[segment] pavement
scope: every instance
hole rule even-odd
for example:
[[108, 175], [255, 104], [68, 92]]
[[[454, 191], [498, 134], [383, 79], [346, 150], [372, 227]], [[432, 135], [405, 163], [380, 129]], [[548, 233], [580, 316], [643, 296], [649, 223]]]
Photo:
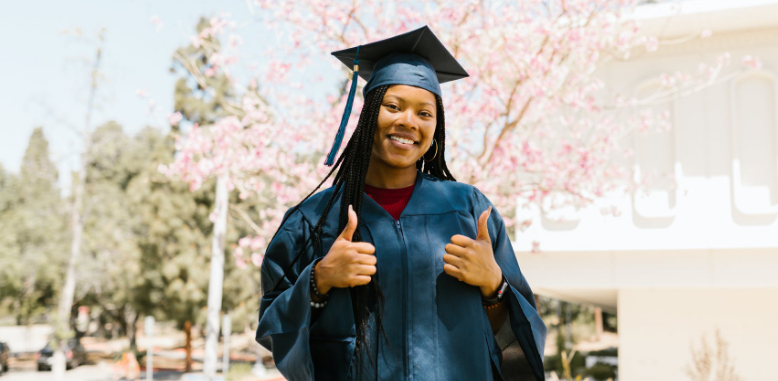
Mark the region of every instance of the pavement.
[[[111, 366], [107, 363], [101, 363], [96, 365], [85, 365], [66, 371], [64, 381], [113, 381], [111, 374]], [[53, 381], [54, 377], [53, 373], [49, 371], [38, 371], [26, 369], [19, 370], [12, 368], [7, 373], [3, 373], [0, 377], [0, 381]]]
[[[112, 365], [107, 362], [101, 362], [95, 365], [83, 365], [71, 370], [66, 371], [64, 381], [115, 381], [112, 375]], [[54, 381], [53, 373], [49, 371], [38, 371], [26, 369], [16, 369], [12, 368], [9, 372], [0, 375], [0, 381]], [[178, 371], [157, 371], [153, 376], [153, 380], [168, 381], [204, 381], [206, 377], [201, 373], [185, 373]], [[240, 381], [283, 381], [285, 380], [276, 369], [271, 369], [263, 376], [250, 376], [240, 379]], [[140, 380], [145, 380], [145, 372], [142, 372]], [[216, 381], [222, 381], [225, 379], [218, 375]]]

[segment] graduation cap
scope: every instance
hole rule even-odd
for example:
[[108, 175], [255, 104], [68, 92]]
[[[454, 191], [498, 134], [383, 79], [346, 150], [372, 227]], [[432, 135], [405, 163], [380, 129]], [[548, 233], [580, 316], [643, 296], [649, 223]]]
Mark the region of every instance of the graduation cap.
[[375, 88], [384, 85], [402, 84], [420, 87], [441, 97], [440, 84], [467, 77], [467, 73], [435, 35], [427, 25], [418, 29], [383, 40], [331, 53], [348, 67], [353, 66], [352, 82], [342, 120], [332, 148], [328, 155], [325, 165], [331, 166], [340, 147], [351, 112], [358, 75], [368, 81], [363, 90], [363, 96]]

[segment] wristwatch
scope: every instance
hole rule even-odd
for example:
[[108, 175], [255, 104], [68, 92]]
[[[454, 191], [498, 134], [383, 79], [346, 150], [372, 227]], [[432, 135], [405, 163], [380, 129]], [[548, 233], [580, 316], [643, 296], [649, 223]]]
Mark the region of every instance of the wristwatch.
[[484, 307], [488, 309], [495, 306], [503, 300], [505, 293], [505, 291], [509, 285], [508, 281], [507, 281], [503, 275], [501, 286], [498, 289], [496, 296], [492, 298], [486, 298], [482, 296], [482, 303]]

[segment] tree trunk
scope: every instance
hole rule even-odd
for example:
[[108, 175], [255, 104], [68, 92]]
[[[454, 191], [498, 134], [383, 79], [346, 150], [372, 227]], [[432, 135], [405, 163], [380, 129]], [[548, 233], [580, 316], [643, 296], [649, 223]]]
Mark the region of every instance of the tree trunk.
[[127, 322], [127, 334], [129, 341], [130, 348], [133, 352], [137, 350], [137, 323], [139, 318], [139, 314], [131, 308], [127, 308], [127, 312], [125, 314], [125, 318]]
[[55, 381], [64, 381], [65, 363], [65, 349], [70, 330], [70, 318], [76, 283], [76, 270], [81, 252], [81, 248], [84, 226], [82, 211], [84, 200], [84, 196], [91, 145], [91, 119], [96, 91], [98, 86], [99, 68], [101, 61], [101, 47], [98, 47], [92, 69], [90, 91], [85, 120], [85, 128], [83, 132], [83, 150], [80, 156], [81, 166], [74, 187], [74, 197], [71, 212], [71, 218], [72, 236], [70, 256], [67, 269], [65, 282], [59, 304], [55, 333], [59, 343], [55, 349], [53, 371]]
[[59, 342], [55, 351], [53, 371], [56, 381], [60, 381], [64, 379], [65, 364], [65, 355], [64, 351], [70, 331], [70, 317], [74, 297], [76, 282], [76, 267], [78, 263], [80, 255], [83, 232], [84, 228], [82, 214], [83, 200], [86, 178], [86, 150], [90, 148], [87, 142], [82, 158], [82, 166], [78, 176], [74, 191], [74, 201], [71, 213], [72, 234], [71, 253], [66, 274], [66, 279], [61, 296], [58, 311], [57, 320], [57, 324], [55, 332]]
[[191, 372], [192, 368], [191, 331], [191, 322], [187, 320], [184, 324], [185, 338], [185, 372]]
[[603, 332], [603, 324], [602, 309], [599, 307], [595, 307], [594, 316], [596, 332], [596, 338], [598, 341], [601, 339]]
[[222, 299], [224, 268], [224, 245], [227, 219], [228, 193], [226, 187], [227, 176], [223, 175], [217, 179], [216, 198], [214, 212], [216, 216], [212, 240], [212, 251], [207, 309], [206, 339], [205, 344], [204, 373], [206, 380], [210, 381], [214, 379], [218, 360], [217, 355], [218, 340], [219, 336], [220, 314]]

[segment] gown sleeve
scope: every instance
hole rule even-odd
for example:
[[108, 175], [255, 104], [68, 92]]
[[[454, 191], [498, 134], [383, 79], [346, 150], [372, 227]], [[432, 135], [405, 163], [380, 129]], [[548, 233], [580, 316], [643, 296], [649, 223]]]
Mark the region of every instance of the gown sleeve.
[[[310, 337], [309, 333], [312, 313], [310, 291], [310, 280], [312, 251], [310, 242], [304, 247], [311, 230], [309, 224], [300, 211], [295, 211], [285, 222], [269, 245], [261, 269], [261, 281], [263, 295], [260, 302], [259, 321], [256, 336], [256, 341], [272, 352], [276, 367], [290, 381], [314, 379], [314, 368], [309, 343]], [[302, 249], [303, 252], [275, 291], [274, 286], [283, 275], [285, 270]]]
[[516, 380], [521, 379], [522, 374], [530, 373], [539, 381], [544, 380], [543, 357], [547, 328], [538, 313], [533, 293], [519, 267], [516, 256], [505, 227], [502, 217], [490, 201], [479, 191], [475, 189], [474, 215], [477, 223], [477, 217], [491, 205], [493, 208], [487, 224], [495, 258], [510, 286], [508, 293], [505, 297], [508, 305], [510, 327], [503, 326], [498, 334], [502, 353], [501, 372], [505, 380]]

